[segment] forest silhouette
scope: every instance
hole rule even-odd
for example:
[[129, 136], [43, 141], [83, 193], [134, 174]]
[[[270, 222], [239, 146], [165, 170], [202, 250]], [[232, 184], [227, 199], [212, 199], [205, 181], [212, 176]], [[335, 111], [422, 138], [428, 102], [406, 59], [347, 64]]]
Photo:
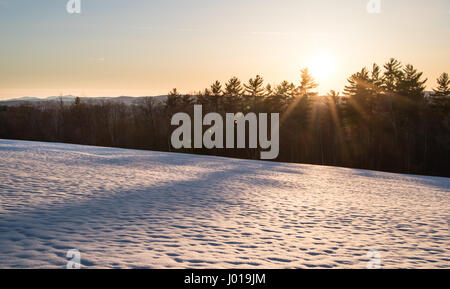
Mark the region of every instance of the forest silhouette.
[[450, 81], [447, 72], [438, 77], [433, 94], [426, 94], [424, 75], [411, 65], [404, 65], [396, 59], [391, 59], [381, 67], [375, 63], [370, 69], [364, 68], [350, 76], [343, 92], [330, 91], [326, 96], [319, 96], [315, 89], [319, 86], [306, 68], [301, 71], [298, 85], [284, 80], [278, 85], [265, 84], [260, 74], [243, 84], [236, 76], [224, 83], [216, 81], [208, 88], [193, 94], [180, 94], [176, 88], [171, 91], [163, 103], [150, 96], [131, 104], [107, 100], [94, 102], [76, 98], [74, 102], [68, 104], [62, 101], [28, 103], [12, 106], [0, 106], [0, 138], [71, 143], [89, 145], [204, 154], [251, 159], [259, 159], [260, 149], [191, 149], [175, 150], [171, 147], [170, 138], [174, 127], [170, 126], [170, 119], [175, 113], [184, 112], [192, 115], [194, 104], [202, 104], [204, 113], [215, 112], [224, 115], [231, 112], [280, 113], [280, 153], [277, 161], [348, 167], [403, 173], [434, 175], [450, 177]]

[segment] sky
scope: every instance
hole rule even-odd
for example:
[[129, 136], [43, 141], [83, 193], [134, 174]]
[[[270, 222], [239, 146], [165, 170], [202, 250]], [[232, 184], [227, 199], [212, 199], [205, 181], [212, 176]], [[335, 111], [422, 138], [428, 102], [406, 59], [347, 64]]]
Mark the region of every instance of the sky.
[[310, 67], [319, 83], [319, 93], [325, 93], [332, 89], [342, 91], [348, 77], [365, 66], [370, 67], [374, 61], [381, 65], [393, 57], [417, 67], [428, 79], [428, 89], [433, 88], [440, 73], [450, 71], [450, 0], [381, 0], [381, 13], [370, 13], [367, 9], [368, 0], [115, 0], [81, 0], [81, 13], [69, 14], [66, 9], [67, 0], [0, 0], [0, 99], [28, 96], [42, 97], [63, 95], [94, 96], [145, 96], [165, 94], [174, 87], [184, 93], [191, 93], [208, 87], [215, 79], [224, 82], [234, 75], [245, 81], [259, 73], [269, 83], [273, 85], [285, 80], [299, 84], [300, 69]]

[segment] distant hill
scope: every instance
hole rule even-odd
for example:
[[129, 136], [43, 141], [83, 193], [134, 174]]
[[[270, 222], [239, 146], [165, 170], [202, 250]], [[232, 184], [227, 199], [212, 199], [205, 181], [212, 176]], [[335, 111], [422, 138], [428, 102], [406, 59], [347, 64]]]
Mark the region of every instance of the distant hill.
[[[77, 96], [69, 95], [63, 96], [50, 96], [45, 98], [29, 97], [25, 97], [3, 100], [0, 101], [0, 105], [8, 106], [21, 105], [19, 104], [29, 103], [31, 104], [38, 103], [60, 101], [62, 100], [65, 103], [70, 103], [74, 101]], [[129, 104], [137, 103], [147, 98], [153, 98], [157, 102], [162, 103], [167, 99], [167, 95], [162, 95], [158, 96], [148, 96], [134, 97], [130, 96], [108, 97], [81, 97], [81, 101], [91, 103], [108, 101], [119, 102]]]
[[[162, 103], [166, 101], [168, 95], [161, 95], [157, 96], [143, 96], [137, 97], [129, 96], [107, 97], [81, 97], [82, 101], [92, 103], [98, 103], [106, 101], [110, 101], [123, 103], [128, 104], [133, 104], [138, 103], [143, 100], [147, 98], [152, 98], [158, 103]], [[38, 103], [55, 101], [59, 101], [61, 100], [65, 103], [72, 103], [77, 96], [69, 95], [63, 96], [50, 96], [45, 98], [29, 97], [24, 97], [4, 100], [0, 100], [0, 105], [8, 106], [12, 106], [27, 103]], [[424, 91], [424, 97], [426, 98], [430, 97], [434, 95], [434, 91]]]

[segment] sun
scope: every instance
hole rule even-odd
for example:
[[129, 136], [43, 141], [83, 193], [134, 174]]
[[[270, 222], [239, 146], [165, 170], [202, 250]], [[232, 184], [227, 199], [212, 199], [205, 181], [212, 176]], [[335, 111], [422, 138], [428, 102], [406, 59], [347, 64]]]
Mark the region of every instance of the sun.
[[335, 60], [330, 54], [326, 53], [322, 53], [314, 55], [310, 58], [308, 67], [313, 77], [318, 80], [325, 80], [329, 78], [334, 72], [336, 67]]

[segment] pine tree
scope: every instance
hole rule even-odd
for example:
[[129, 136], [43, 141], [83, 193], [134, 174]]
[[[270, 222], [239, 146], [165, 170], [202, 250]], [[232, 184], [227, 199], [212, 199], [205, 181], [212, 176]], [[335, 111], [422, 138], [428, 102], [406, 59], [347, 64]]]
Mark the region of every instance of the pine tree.
[[365, 100], [370, 93], [371, 85], [370, 86], [371, 80], [371, 79], [369, 75], [369, 71], [364, 67], [361, 71], [356, 73], [351, 76], [347, 80], [349, 84], [344, 88], [344, 95], [348, 97], [356, 97], [361, 98]]
[[232, 77], [225, 85], [225, 94], [232, 96], [237, 97], [241, 96], [243, 89], [241, 83], [241, 81], [236, 77]]
[[180, 104], [183, 108], [184, 109], [188, 108], [190, 106], [194, 103], [194, 99], [193, 99], [192, 95], [188, 94], [186, 94], [182, 96], [180, 100]]
[[205, 91], [199, 91], [197, 95], [196, 102], [196, 104], [198, 104], [202, 105], [205, 109], [209, 107], [212, 101], [211, 91], [207, 88], [203, 90]]
[[336, 90], [330, 90], [330, 91], [327, 96], [327, 100], [328, 106], [335, 106], [339, 103], [340, 97], [340, 93], [335, 91]]
[[445, 73], [445, 72], [441, 74], [437, 80], [438, 87], [435, 89], [432, 90], [434, 91], [436, 96], [449, 96], [450, 94], [450, 81], [448, 73]]
[[398, 110], [402, 103], [402, 99], [397, 95], [399, 84], [403, 77], [402, 64], [397, 59], [391, 58], [388, 63], [383, 66], [385, 70], [383, 74], [382, 81], [382, 87], [385, 98], [386, 107], [385, 111], [388, 119], [393, 129], [394, 133], [394, 138], [397, 139], [399, 134], [399, 125]]
[[428, 79], [421, 80], [423, 72], [418, 72], [412, 65], [408, 64], [403, 70], [403, 75], [402, 79], [398, 82], [398, 86], [397, 91], [408, 99], [415, 101], [420, 101], [423, 97], [423, 93], [425, 89], [425, 84]]
[[371, 110], [370, 106], [372, 95], [371, 86], [371, 78], [368, 70], [364, 67], [361, 71], [354, 74], [347, 80], [349, 84], [344, 87], [345, 102], [344, 106], [350, 121], [354, 123], [358, 123], [362, 119], [370, 119]]
[[265, 94], [266, 98], [270, 98], [272, 96], [273, 92], [274, 92], [271, 84], [267, 84], [265, 90]]
[[220, 82], [216, 80], [211, 86], [211, 91], [212, 95], [216, 96], [220, 96], [222, 93], [222, 86]]
[[433, 89], [435, 93], [434, 97], [432, 99], [431, 103], [435, 108], [437, 110], [444, 115], [444, 119], [448, 119], [449, 115], [450, 107], [450, 82], [449, 77], [447, 73], [442, 73], [438, 79], [437, 78], [438, 87], [435, 89]]
[[263, 86], [264, 81], [262, 77], [258, 75], [253, 79], [252, 77], [248, 82], [248, 84], [244, 84], [245, 91], [247, 95], [247, 97], [251, 99], [250, 100], [247, 104], [252, 106], [253, 109], [257, 109], [258, 105], [262, 100], [264, 97], [264, 92], [265, 88]]
[[220, 82], [216, 80], [211, 86], [211, 88], [210, 88], [212, 96], [211, 97], [211, 103], [214, 110], [217, 111], [219, 110], [220, 101], [222, 96], [222, 86]]
[[397, 92], [397, 87], [403, 76], [402, 67], [402, 63], [397, 60], [393, 58], [391, 58], [388, 63], [387, 62], [384, 66], [385, 71], [383, 75], [383, 88], [387, 91], [393, 93]]
[[180, 101], [180, 97], [181, 97], [176, 88], [173, 88], [169, 93], [167, 97], [167, 99], [165, 103], [166, 109], [172, 110], [177, 108], [176, 107], [179, 105]]
[[[317, 95], [317, 93], [311, 91], [319, 86], [318, 85], [310, 74], [307, 68], [301, 70], [301, 75], [300, 86], [294, 89], [287, 82], [283, 82], [279, 88], [279, 95], [292, 95], [293, 97], [286, 109], [284, 110], [280, 121], [282, 125], [281, 129], [286, 133], [286, 137], [289, 141], [290, 145], [289, 150], [292, 154], [290, 158], [298, 160], [302, 155], [307, 159], [313, 156], [308, 153], [310, 145], [308, 136], [311, 131], [312, 126], [312, 116], [311, 111], [312, 105], [311, 97]], [[303, 147], [303, 152], [295, 153], [297, 147]], [[289, 92], [285, 94], [284, 91], [287, 87]]]
[[378, 94], [381, 93], [381, 89], [383, 81], [381, 74], [381, 69], [379, 65], [375, 63], [374, 63], [372, 67], [371, 76], [370, 80], [371, 86], [370, 88], [374, 94]]
[[81, 104], [81, 100], [80, 97], [76, 97], [74, 101], [74, 105], [77, 106]]
[[283, 81], [281, 84], [276, 87], [275, 94], [280, 98], [281, 106], [286, 106], [290, 104], [293, 100], [296, 94], [296, 89], [294, 84], [287, 81]]
[[311, 92], [310, 91], [318, 87], [318, 85], [315, 81], [312, 76], [309, 72], [308, 68], [306, 68], [301, 70], [301, 80], [299, 88], [300, 96], [310, 96]]
[[291, 93], [290, 95], [291, 90], [295, 90], [295, 86], [284, 80], [281, 84], [277, 85], [274, 90], [270, 85], [270, 88], [266, 88], [266, 91], [270, 89], [270, 93], [267, 94], [266, 102], [268, 107], [271, 111], [278, 112], [282, 112], [280, 111], [284, 110], [288, 103], [288, 98], [289, 100]]
[[224, 99], [225, 109], [231, 110], [229, 112], [239, 107], [242, 99], [242, 95], [243, 89], [241, 83], [241, 82], [237, 77], [233, 77], [225, 84]]

